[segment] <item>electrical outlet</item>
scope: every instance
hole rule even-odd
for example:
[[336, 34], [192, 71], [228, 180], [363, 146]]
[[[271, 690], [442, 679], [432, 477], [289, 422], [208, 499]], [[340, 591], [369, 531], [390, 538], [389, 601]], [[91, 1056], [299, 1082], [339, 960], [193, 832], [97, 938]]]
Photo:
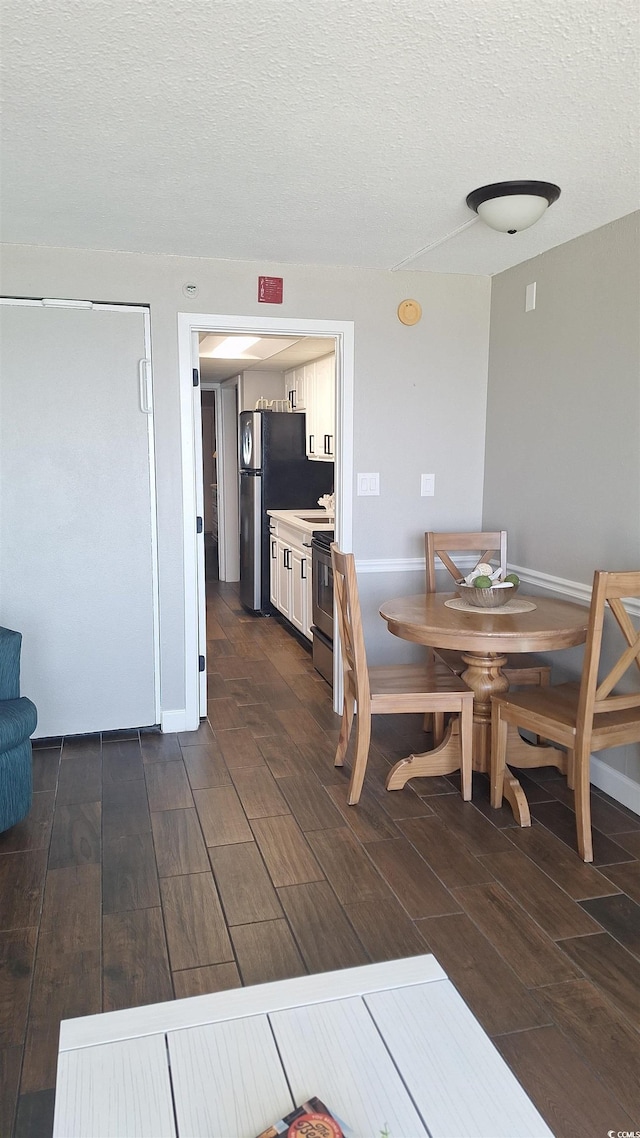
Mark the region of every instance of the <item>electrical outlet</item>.
[[435, 473], [423, 473], [421, 476], [421, 496], [435, 496]]
[[358, 496], [374, 496], [380, 494], [379, 481], [379, 473], [358, 473], [357, 478], [357, 492]]
[[536, 282], [532, 282], [526, 286], [525, 299], [525, 312], [533, 311], [536, 307]]

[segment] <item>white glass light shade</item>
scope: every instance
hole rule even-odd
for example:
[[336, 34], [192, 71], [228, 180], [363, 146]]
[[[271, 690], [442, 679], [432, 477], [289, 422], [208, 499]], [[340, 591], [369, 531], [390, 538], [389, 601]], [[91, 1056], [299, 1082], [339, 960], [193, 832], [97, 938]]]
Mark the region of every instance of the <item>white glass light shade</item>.
[[488, 226], [498, 231], [512, 234], [531, 226], [540, 219], [548, 207], [558, 199], [561, 193], [560, 187], [552, 183], [528, 180], [495, 183], [478, 188], [467, 195], [466, 202], [470, 209], [474, 210]]
[[522, 194], [492, 198], [478, 205], [477, 210], [478, 214], [485, 223], [495, 230], [502, 232], [517, 232], [528, 228], [540, 219], [548, 207], [549, 203], [546, 198], [536, 195]]

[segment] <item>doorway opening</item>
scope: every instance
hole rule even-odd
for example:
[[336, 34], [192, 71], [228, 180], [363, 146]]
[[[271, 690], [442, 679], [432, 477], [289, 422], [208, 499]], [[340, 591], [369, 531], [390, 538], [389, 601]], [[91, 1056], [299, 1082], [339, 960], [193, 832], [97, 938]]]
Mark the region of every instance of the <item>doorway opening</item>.
[[[325, 490], [322, 469], [326, 469], [328, 491], [334, 494], [335, 437], [335, 338], [279, 336], [248, 337], [240, 334], [213, 334], [201, 331], [198, 335], [201, 397], [205, 552], [205, 573], [208, 578], [230, 582], [240, 580], [239, 534], [241, 509], [236, 490], [238, 471], [240, 467], [238, 417], [241, 412], [259, 409], [301, 414], [306, 423], [306, 445], [301, 445], [318, 477], [313, 480]], [[296, 503], [278, 499], [266, 504], [279, 509]], [[311, 495], [303, 504], [305, 508], [316, 508], [316, 499]], [[321, 424], [311, 408], [316, 404], [325, 418]], [[321, 393], [319, 387], [323, 375], [331, 391]], [[274, 458], [284, 458], [283, 454], [275, 453]]]
[[[282, 380], [291, 373], [296, 352], [318, 357], [335, 351], [335, 439], [321, 443], [334, 449], [335, 537], [343, 549], [351, 550], [352, 538], [354, 323], [350, 322], [284, 319], [272, 317], [235, 317], [207, 314], [179, 313], [179, 343], [183, 475], [185, 642], [185, 730], [194, 730], [206, 711], [206, 612], [205, 493], [215, 494], [218, 546], [218, 572], [221, 580], [239, 580], [238, 478], [238, 414], [244, 402], [252, 407], [261, 399], [278, 409], [277, 400], [295, 400], [295, 391], [285, 389]], [[207, 466], [213, 481], [207, 485], [203, 474], [203, 408], [212, 402], [206, 392], [213, 393], [215, 436], [215, 478], [213, 465]], [[201, 346], [208, 341], [212, 352], [225, 340], [231, 340], [230, 350], [237, 352], [239, 336], [246, 338], [244, 359], [223, 360], [224, 347], [215, 355], [205, 356]], [[334, 705], [338, 711], [342, 691], [336, 658], [334, 676]], [[250, 361], [251, 348], [260, 343], [265, 354]], [[279, 352], [272, 352], [275, 337], [290, 343], [279, 345]], [[213, 528], [207, 543], [212, 546]], [[211, 508], [209, 525], [214, 525]]]

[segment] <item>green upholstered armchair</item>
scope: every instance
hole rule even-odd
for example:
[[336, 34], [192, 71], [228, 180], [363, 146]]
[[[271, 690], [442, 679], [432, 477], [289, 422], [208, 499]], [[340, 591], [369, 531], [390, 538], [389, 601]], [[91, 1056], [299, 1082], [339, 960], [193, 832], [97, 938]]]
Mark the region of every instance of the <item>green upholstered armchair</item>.
[[37, 710], [32, 701], [25, 697], [20, 697], [19, 686], [20, 658], [22, 635], [15, 631], [0, 627], [0, 832], [6, 830], [24, 818], [30, 809], [32, 800], [32, 751], [30, 737], [37, 725]]

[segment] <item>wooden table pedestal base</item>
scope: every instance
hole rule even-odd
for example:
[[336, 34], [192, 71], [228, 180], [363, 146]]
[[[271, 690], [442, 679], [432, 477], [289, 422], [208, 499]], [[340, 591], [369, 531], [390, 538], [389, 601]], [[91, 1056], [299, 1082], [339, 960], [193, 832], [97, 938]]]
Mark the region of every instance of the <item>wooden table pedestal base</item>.
[[[460, 769], [461, 755], [459, 722], [456, 718], [448, 726], [441, 744], [432, 750], [417, 754], [413, 754], [397, 762], [390, 771], [385, 784], [388, 791], [400, 790], [413, 778], [450, 774]], [[509, 727], [508, 734], [507, 754], [511, 763], [522, 768], [552, 765], [565, 775], [567, 769], [566, 754], [549, 745], [529, 743], [520, 736], [516, 728]], [[515, 819], [521, 827], [527, 827], [532, 824], [526, 796], [517, 778], [507, 765], [505, 770], [503, 795], [511, 807]], [[474, 723], [474, 770], [489, 774], [489, 770], [475, 758], [482, 753], [482, 737], [485, 733], [485, 724]]]
[[447, 726], [442, 742], [431, 751], [411, 755], [397, 762], [390, 771], [386, 781], [386, 790], [401, 790], [409, 780], [422, 776], [447, 775], [461, 768], [461, 747], [459, 729], [459, 721], [456, 716]]
[[[501, 669], [507, 661], [507, 656], [497, 654], [463, 653], [463, 659], [468, 666], [461, 678], [474, 693], [473, 769], [489, 776], [491, 751], [491, 695], [508, 691], [509, 683]], [[441, 743], [431, 751], [411, 755], [395, 764], [386, 780], [386, 790], [401, 790], [409, 780], [422, 776], [446, 775], [460, 769], [461, 755], [459, 721], [456, 717], [449, 725]], [[562, 773], [566, 773], [566, 754], [551, 746], [526, 742], [515, 728], [508, 727], [507, 763], [523, 768], [553, 765]], [[517, 778], [507, 765], [505, 772], [503, 795], [511, 807], [515, 819], [523, 828], [532, 825], [526, 796]]]

